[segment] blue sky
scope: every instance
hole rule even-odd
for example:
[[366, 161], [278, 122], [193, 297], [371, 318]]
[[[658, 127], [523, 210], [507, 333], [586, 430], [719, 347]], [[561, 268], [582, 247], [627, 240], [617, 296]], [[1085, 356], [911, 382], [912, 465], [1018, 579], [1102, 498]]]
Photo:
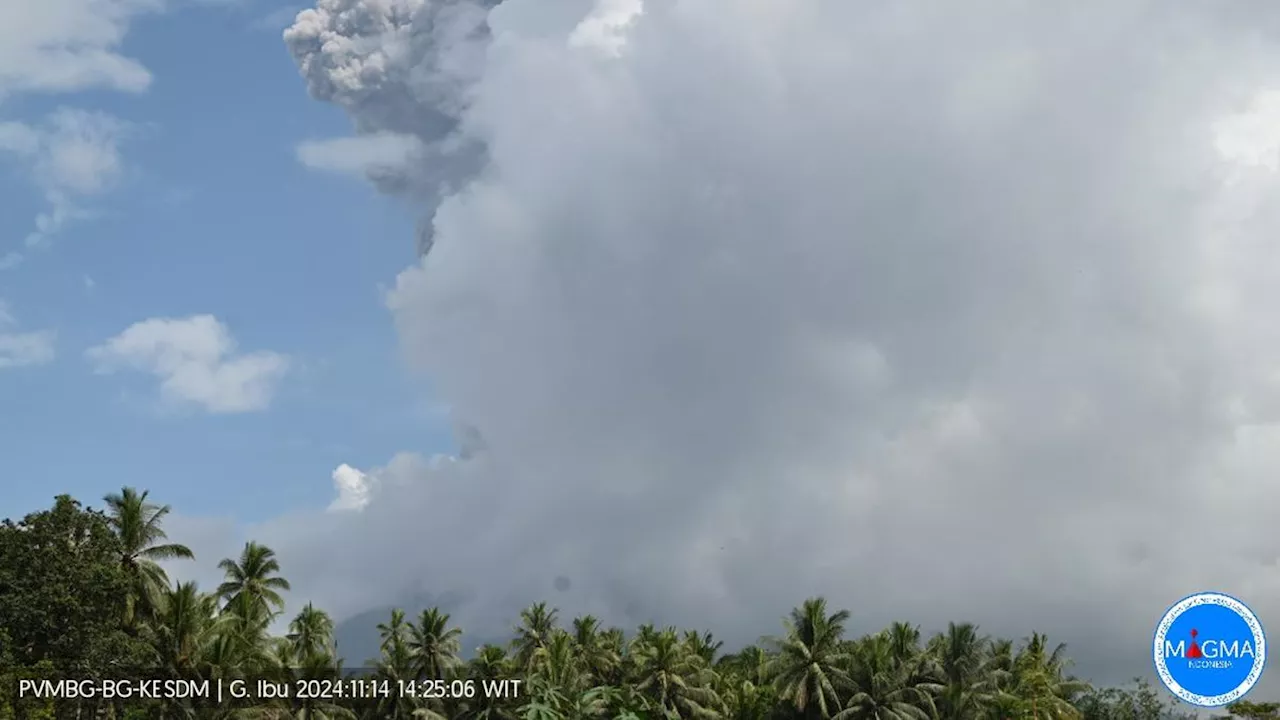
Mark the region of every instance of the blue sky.
[[[11, 94], [0, 102], [0, 121], [37, 127], [61, 107], [106, 113], [128, 125], [119, 138], [119, 169], [109, 186], [75, 201], [85, 216], [67, 223], [15, 267], [0, 271], [0, 297], [12, 319], [8, 333], [55, 332], [52, 358], [0, 369], [0, 453], [9, 465], [0, 486], [0, 516], [14, 516], [43, 506], [60, 491], [93, 501], [125, 484], [146, 488], [179, 510], [253, 521], [299, 507], [324, 506], [334, 497], [330, 475], [338, 465], [375, 466], [402, 449], [431, 452], [447, 448], [449, 436], [424, 379], [404, 370], [380, 288], [414, 260], [411, 215], [354, 178], [310, 171], [296, 160], [295, 147], [301, 141], [350, 133], [341, 111], [311, 100], [280, 38], [291, 8], [259, 2], [181, 7], [135, 17], [118, 51], [151, 70], [153, 82], [142, 93], [95, 86], [65, 93], [44, 88]], [[207, 314], [218, 318], [243, 352], [269, 351], [287, 357], [287, 372], [273, 380], [266, 405], [240, 411], [212, 411], [200, 402], [163, 401], [154, 374], [128, 369], [101, 375], [85, 352], [151, 317], [181, 319]], [[28, 163], [0, 152], [0, 256], [19, 250], [49, 202]]]

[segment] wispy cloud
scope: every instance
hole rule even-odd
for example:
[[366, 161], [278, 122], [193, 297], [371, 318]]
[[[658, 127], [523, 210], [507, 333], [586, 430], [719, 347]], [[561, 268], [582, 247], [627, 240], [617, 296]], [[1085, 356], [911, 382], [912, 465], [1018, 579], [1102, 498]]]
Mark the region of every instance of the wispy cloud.
[[139, 14], [162, 9], [163, 0], [43, 0], [39, 2], [8, 1], [0, 3], [0, 102], [7, 95], [22, 92], [73, 92], [97, 87], [129, 92], [141, 92], [151, 84], [151, 74], [139, 62], [120, 53], [119, 49], [132, 19]]
[[380, 133], [371, 135], [307, 141], [299, 144], [297, 154], [299, 161], [312, 169], [362, 176], [376, 172], [400, 169], [418, 158], [423, 148], [422, 142], [414, 136], [390, 133]]
[[[98, 89], [132, 93], [144, 92], [152, 82], [151, 73], [138, 61], [120, 50], [132, 21], [140, 15], [163, 10], [166, 0], [43, 0], [39, 2], [0, 1], [0, 110], [6, 108], [6, 99], [25, 93], [58, 94]], [[23, 238], [0, 238], [0, 270], [18, 267], [32, 249], [47, 247], [52, 237], [73, 221], [90, 215], [83, 201], [109, 190], [119, 176], [122, 167], [119, 145], [129, 125], [104, 113], [62, 109], [43, 120], [0, 118], [0, 160], [16, 160], [44, 195], [47, 207], [34, 218], [32, 230]]]
[[27, 234], [19, 249], [6, 252], [0, 260], [0, 268], [17, 266], [27, 251], [48, 246], [52, 238], [71, 222], [89, 215], [82, 203], [87, 200], [105, 193], [115, 186], [124, 170], [119, 147], [131, 130], [130, 124], [104, 113], [65, 108], [52, 113], [41, 126], [12, 122], [0, 124], [0, 152], [18, 160], [24, 166], [45, 197], [48, 207], [35, 218], [33, 230]]
[[52, 361], [55, 356], [56, 333], [51, 330], [31, 332], [20, 332], [16, 331], [17, 321], [6, 301], [0, 300], [0, 370], [44, 364]]

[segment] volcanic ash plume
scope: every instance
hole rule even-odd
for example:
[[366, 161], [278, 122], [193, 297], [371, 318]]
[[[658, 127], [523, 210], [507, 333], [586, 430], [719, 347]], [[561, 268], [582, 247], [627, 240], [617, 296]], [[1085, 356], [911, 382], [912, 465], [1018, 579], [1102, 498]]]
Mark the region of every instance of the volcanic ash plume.
[[483, 147], [458, 133], [468, 88], [479, 78], [490, 34], [486, 15], [501, 0], [320, 0], [315, 8], [301, 12], [283, 37], [314, 98], [341, 106], [352, 119], [359, 137], [416, 137], [416, 151], [397, 164], [376, 164], [367, 170], [368, 178], [387, 194], [406, 197], [423, 212], [418, 233], [418, 250], [425, 254], [432, 242], [431, 218], [442, 197], [475, 175], [482, 163]]
[[809, 594], [853, 610], [852, 634], [905, 618], [935, 629], [954, 619], [1017, 638], [1038, 630], [1071, 644], [1082, 674], [1118, 682], [1149, 671], [1151, 625], [1176, 598], [1210, 587], [1242, 595], [1262, 617], [1280, 617], [1280, 541], [1274, 531], [1280, 461], [1280, 265], [1275, 100], [1264, 101], [1280, 73], [1275, 5], [1103, 0], [1028, 3], [847, 0], [508, 0], [504, 3], [324, 0], [286, 33], [313, 94], [347, 109], [360, 133], [416, 136], [424, 154], [373, 179], [420, 208], [431, 229], [432, 253], [400, 275], [388, 300], [407, 356], [430, 377], [435, 395], [484, 433], [461, 460], [396, 459], [369, 475], [367, 502], [275, 530], [282, 556], [316, 595], [377, 605], [409, 578], [477, 598], [457, 620], [507, 624], [519, 605], [545, 599], [622, 624], [643, 620], [707, 627], [729, 640], [753, 640]]

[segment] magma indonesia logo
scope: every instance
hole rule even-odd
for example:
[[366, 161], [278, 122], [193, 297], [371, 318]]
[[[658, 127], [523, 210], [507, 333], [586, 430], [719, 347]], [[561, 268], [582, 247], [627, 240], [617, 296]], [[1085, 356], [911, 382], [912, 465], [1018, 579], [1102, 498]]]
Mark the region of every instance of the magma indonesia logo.
[[1156, 671], [1164, 685], [1176, 696], [1188, 704], [1204, 707], [1219, 707], [1239, 700], [1257, 683], [1265, 666], [1266, 644], [1262, 625], [1252, 611], [1241, 601], [1220, 593], [1206, 592], [1184, 598], [1167, 610], [1156, 629], [1153, 648]]

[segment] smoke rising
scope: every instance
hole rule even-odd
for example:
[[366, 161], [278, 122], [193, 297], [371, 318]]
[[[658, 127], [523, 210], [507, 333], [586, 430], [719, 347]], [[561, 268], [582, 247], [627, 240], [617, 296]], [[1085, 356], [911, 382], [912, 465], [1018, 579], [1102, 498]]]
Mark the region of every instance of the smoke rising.
[[[386, 193], [405, 196], [423, 209], [423, 220], [419, 225], [418, 251], [424, 255], [431, 245], [431, 216], [441, 197], [477, 172], [483, 160], [479, 144], [457, 132], [468, 90], [478, 78], [489, 36], [486, 13], [500, 0], [388, 0], [373, 2], [362, 0], [321, 0], [316, 7], [299, 13], [293, 25], [284, 31], [284, 40], [305, 79], [311, 96], [346, 109], [359, 136], [376, 139], [388, 137], [413, 138], [421, 144], [415, 150], [419, 160], [411, 170], [376, 162], [366, 169], [369, 179]], [[339, 154], [334, 162], [313, 151], [314, 164], [350, 163], [350, 144], [329, 149]], [[385, 142], [371, 147], [376, 160]]]
[[[359, 134], [414, 134], [431, 153], [379, 185], [415, 204], [431, 227], [432, 252], [400, 276], [388, 300], [409, 359], [485, 441], [467, 460], [403, 456], [367, 473], [367, 503], [345, 512], [282, 518], [248, 531], [279, 549], [295, 587], [343, 615], [425, 588], [472, 594], [456, 617], [473, 629], [505, 627], [517, 607], [542, 598], [625, 625], [650, 618], [711, 628], [732, 642], [750, 641], [806, 596], [819, 594], [852, 611], [857, 632], [906, 618], [933, 628], [960, 618], [1015, 637], [1037, 630], [1069, 643], [1084, 675], [1111, 682], [1146, 673], [1151, 627], [1169, 602], [1208, 587], [1242, 596], [1266, 622], [1280, 617], [1280, 543], [1272, 530], [1280, 455], [1280, 339], [1270, 315], [1277, 302], [1275, 137], [1258, 130], [1277, 71], [1273, 7], [1253, 4], [1248, 15], [1218, 6], [1145, 2], [1007, 3], [651, 0], [619, 22], [615, 3], [515, 0], [503, 3], [323, 0], [284, 34], [313, 95], [348, 110]], [[579, 40], [607, 25], [608, 44]]]

